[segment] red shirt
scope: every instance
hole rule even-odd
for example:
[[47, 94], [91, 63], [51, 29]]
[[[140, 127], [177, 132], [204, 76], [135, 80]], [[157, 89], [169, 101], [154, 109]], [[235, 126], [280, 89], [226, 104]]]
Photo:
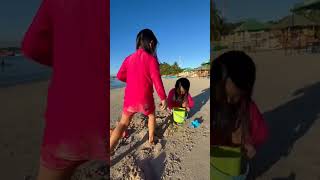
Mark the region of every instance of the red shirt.
[[65, 159], [76, 160], [86, 160], [95, 159], [108, 160], [107, 152], [110, 148], [107, 144], [109, 133], [109, 83], [108, 79], [109, 75], [109, 69], [108, 65], [109, 57], [109, 1], [105, 0], [86, 0], [81, 1], [75, 0], [44, 0], [41, 5], [31, 25], [25, 35], [22, 46], [22, 49], [25, 56], [38, 62], [52, 67], [53, 72], [48, 91], [46, 119], [42, 150], [48, 151], [57, 157]]

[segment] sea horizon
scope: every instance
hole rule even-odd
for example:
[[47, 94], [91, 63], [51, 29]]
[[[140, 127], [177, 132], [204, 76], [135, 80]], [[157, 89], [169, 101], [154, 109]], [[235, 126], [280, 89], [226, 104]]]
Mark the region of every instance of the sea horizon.
[[45, 80], [49, 80], [51, 76], [51, 68], [41, 65], [37, 63], [22, 56], [9, 56], [7, 57], [1, 57], [0, 60], [0, 87], [5, 87], [37, 81]]

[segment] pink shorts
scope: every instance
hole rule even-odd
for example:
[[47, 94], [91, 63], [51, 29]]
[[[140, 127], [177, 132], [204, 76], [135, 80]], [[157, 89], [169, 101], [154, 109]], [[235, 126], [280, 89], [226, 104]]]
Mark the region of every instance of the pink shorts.
[[134, 107], [128, 108], [123, 108], [123, 114], [128, 115], [126, 116], [130, 116], [135, 115], [133, 114], [140, 112], [138, 113], [142, 113], [146, 116], [147, 116], [154, 113], [155, 112], [155, 108], [153, 105], [152, 107], [147, 109], [147, 108], [140, 107], [136, 108], [137, 107], [132, 108]]
[[42, 151], [41, 154], [40, 164], [44, 167], [49, 169], [56, 170], [63, 170], [71, 168], [74, 168], [80, 165], [81, 164], [85, 163], [88, 160], [79, 160], [77, 161], [64, 159], [57, 157], [51, 153], [46, 151]]
[[[131, 116], [135, 114], [135, 113], [139, 113], [137, 112], [130, 112], [125, 109], [124, 108], [122, 113], [126, 115], [127, 116]], [[146, 116], [150, 116], [149, 115], [154, 113], [154, 111], [152, 112], [140, 112], [142, 113]]]

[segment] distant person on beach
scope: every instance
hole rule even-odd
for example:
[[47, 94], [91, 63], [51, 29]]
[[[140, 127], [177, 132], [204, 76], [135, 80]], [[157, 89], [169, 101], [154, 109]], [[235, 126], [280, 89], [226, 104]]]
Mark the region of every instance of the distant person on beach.
[[252, 96], [256, 75], [255, 65], [252, 59], [246, 54], [240, 51], [229, 51], [216, 58], [212, 63], [211, 74], [211, 82], [212, 84], [211, 93], [213, 97], [213, 102], [211, 106], [211, 111], [213, 112], [211, 134], [211, 145], [219, 145], [228, 146], [243, 147], [245, 154], [249, 160], [254, 157], [259, 146], [265, 142], [268, 135], [268, 129], [262, 115], [254, 101], [252, 100]]
[[110, 85], [108, 79], [109, 73], [108, 62], [109, 54], [108, 50], [109, 34], [108, 29], [109, 13], [108, 0], [98, 0], [94, 1], [86, 0], [82, 1], [74, 0], [43, 0], [28, 30], [25, 35], [22, 45], [23, 54], [27, 57], [45, 65], [52, 67], [53, 72], [48, 91], [47, 108], [45, 116], [45, 125], [41, 150], [40, 166], [38, 174], [38, 180], [61, 180], [70, 179], [75, 169], [80, 165], [90, 160], [100, 160], [109, 162], [108, 147], [109, 133], [106, 132], [109, 128], [109, 96], [108, 91]]
[[175, 87], [169, 91], [168, 98], [168, 108], [171, 109], [178, 107], [186, 108], [186, 110], [188, 113], [193, 106], [194, 106], [194, 102], [189, 92], [190, 86], [190, 81], [186, 78], [179, 78], [176, 82]]
[[156, 53], [158, 41], [156, 37], [152, 31], [148, 29], [143, 29], [138, 34], [136, 40], [136, 52], [127, 57], [122, 64], [116, 77], [121, 81], [126, 82], [126, 87], [125, 91], [123, 108], [121, 120], [120, 121], [111, 135], [110, 142], [110, 150], [112, 152], [125, 131], [129, 125], [134, 114], [138, 112], [142, 113], [148, 117], [149, 139], [149, 143], [154, 144], [154, 135], [156, 119], [155, 116], [155, 105], [153, 95], [153, 84], [161, 100], [161, 110], [165, 110], [167, 107], [166, 95], [160, 73], [159, 64]]

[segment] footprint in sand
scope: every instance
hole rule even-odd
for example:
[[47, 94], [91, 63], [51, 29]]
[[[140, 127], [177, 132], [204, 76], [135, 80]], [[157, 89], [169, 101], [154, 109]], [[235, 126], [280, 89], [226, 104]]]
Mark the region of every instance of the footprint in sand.
[[135, 156], [133, 155], [129, 155], [123, 159], [125, 163], [122, 163], [119, 167], [112, 171], [111, 177], [114, 177], [111, 179], [122, 179], [137, 180], [141, 180], [145, 179], [145, 177], [142, 170], [141, 169], [137, 164], [136, 161], [137, 161]]

